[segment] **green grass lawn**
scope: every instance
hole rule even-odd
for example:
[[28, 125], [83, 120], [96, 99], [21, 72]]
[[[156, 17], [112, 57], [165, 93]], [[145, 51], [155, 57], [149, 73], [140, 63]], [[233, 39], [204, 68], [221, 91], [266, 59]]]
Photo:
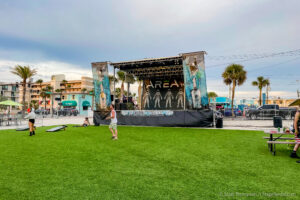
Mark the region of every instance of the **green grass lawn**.
[[[119, 140], [113, 142], [107, 126], [80, 128], [74, 128], [69, 126], [66, 131], [51, 133], [44, 132], [50, 127], [37, 128], [36, 136], [29, 137], [27, 132], [19, 132], [12, 130], [0, 131], [0, 199], [294, 199], [299, 199], [298, 192], [300, 185], [297, 176], [300, 168], [295, 159], [289, 158], [289, 152], [286, 145], [277, 145], [277, 155], [273, 157], [267, 148], [266, 141], [261, 138], [265, 136], [262, 132], [248, 131], [196, 129], [184, 128], [134, 127], [119, 126]], [[287, 197], [283, 195], [293, 193], [295, 195]]]

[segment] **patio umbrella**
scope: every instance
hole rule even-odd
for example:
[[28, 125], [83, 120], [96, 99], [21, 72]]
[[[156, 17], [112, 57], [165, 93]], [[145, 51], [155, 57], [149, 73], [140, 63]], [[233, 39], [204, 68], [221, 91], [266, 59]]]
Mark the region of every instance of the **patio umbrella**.
[[300, 99], [298, 99], [294, 101], [289, 105], [289, 107], [292, 106], [300, 106]]
[[15, 106], [24, 106], [22, 104], [9, 100], [4, 101], [0, 102], [0, 105]]

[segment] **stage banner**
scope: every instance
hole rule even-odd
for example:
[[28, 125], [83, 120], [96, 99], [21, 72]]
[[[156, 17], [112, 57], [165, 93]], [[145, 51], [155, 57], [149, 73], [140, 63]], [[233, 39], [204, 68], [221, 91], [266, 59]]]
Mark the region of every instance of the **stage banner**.
[[110, 89], [108, 73], [108, 63], [106, 62], [98, 62], [96, 63], [92, 63], [92, 70], [93, 76], [94, 90], [95, 100], [96, 110], [99, 110], [107, 108], [107, 106], [111, 105]]
[[184, 83], [182, 79], [178, 78], [179, 79], [150, 79], [144, 80], [143, 88], [142, 103], [142, 109], [145, 110], [180, 110], [184, 109]]
[[208, 106], [208, 100], [207, 91], [206, 78], [205, 69], [204, 56], [204, 52], [194, 52], [196, 53], [191, 53], [183, 54], [183, 65], [184, 81], [186, 98], [187, 106], [188, 109], [194, 109], [207, 108]]

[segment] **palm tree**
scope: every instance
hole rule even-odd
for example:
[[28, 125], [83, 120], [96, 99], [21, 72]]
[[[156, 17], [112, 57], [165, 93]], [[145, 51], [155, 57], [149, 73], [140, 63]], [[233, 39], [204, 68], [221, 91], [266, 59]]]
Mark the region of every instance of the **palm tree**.
[[266, 91], [266, 104], [268, 104], [269, 95], [269, 91], [271, 88], [270, 87], [270, 83], [269, 79], [265, 79], [267, 80]]
[[82, 93], [84, 93], [88, 90], [85, 88], [83, 88], [81, 89]]
[[126, 74], [125, 82], [127, 83], [127, 98], [129, 96], [130, 90], [130, 84], [134, 84], [136, 81], [136, 80], [133, 74]]
[[65, 90], [66, 93], [68, 88], [69, 90], [71, 87], [71, 85], [66, 85]]
[[42, 79], [38, 79], [36, 82], [38, 85], [39, 83], [40, 89], [42, 89], [42, 85], [43, 81]]
[[46, 101], [47, 97], [50, 97], [50, 94], [48, 94], [48, 89], [46, 88], [42, 88], [40, 95], [42, 98], [43, 101], [44, 99], [44, 108], [46, 111]]
[[111, 75], [109, 75], [109, 80], [110, 90], [111, 94], [112, 94], [114, 83], [118, 83], [119, 80], [115, 77]]
[[41, 93], [43, 80], [41, 79], [39, 79], [36, 81], [37, 85], [38, 83], [40, 88], [38, 92], [39, 92], [39, 95]]
[[214, 92], [210, 92], [208, 93], [209, 103], [210, 101], [210, 100], [215, 98], [219, 96]]
[[138, 91], [138, 106], [141, 110], [141, 106], [142, 92], [142, 87], [143, 79], [139, 78], [137, 78], [138, 84], [139, 82]]
[[89, 93], [92, 97], [92, 107], [91, 108], [93, 112], [94, 109], [94, 95], [95, 97], [94, 93], [94, 89], [93, 89], [89, 91]]
[[228, 66], [227, 66], [225, 70], [222, 74], [223, 80], [226, 85], [230, 85], [232, 84], [232, 100], [231, 104], [232, 116], [234, 116], [233, 104], [235, 95], [235, 88], [237, 85], [239, 86], [243, 84], [246, 81], [247, 77], [247, 72], [245, 71], [243, 66], [239, 64], [232, 64]]
[[117, 74], [119, 81], [123, 82], [121, 84], [120, 101], [121, 102], [123, 102], [124, 88], [125, 77], [125, 73], [122, 71], [118, 71]]
[[[62, 79], [61, 84], [64, 88], [64, 90], [66, 90], [67, 80], [63, 80]], [[62, 92], [63, 92], [63, 91], [62, 90]]]
[[25, 101], [26, 89], [27, 79], [29, 79], [37, 73], [38, 72], [34, 69], [32, 69], [28, 66], [24, 66], [18, 65], [11, 70], [11, 74], [12, 73], [18, 76], [22, 79], [23, 92], [22, 101], [23, 106], [22, 109], [22, 114], [24, 117], [25, 111]]
[[53, 90], [54, 88], [53, 87], [49, 85], [48, 87], [47, 85], [47, 90], [49, 94], [50, 92], [51, 102], [51, 114], [53, 118]]
[[262, 91], [263, 87], [266, 87], [269, 81], [268, 79], [264, 79], [264, 77], [263, 76], [259, 76], [258, 78], [257, 76], [257, 81], [253, 81], [252, 84], [253, 86], [257, 86], [259, 90], [259, 104], [261, 107], [262, 103]]

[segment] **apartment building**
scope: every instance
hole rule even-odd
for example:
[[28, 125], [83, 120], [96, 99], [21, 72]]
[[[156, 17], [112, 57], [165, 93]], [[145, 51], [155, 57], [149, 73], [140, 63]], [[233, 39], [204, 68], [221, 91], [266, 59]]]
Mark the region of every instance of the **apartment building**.
[[[53, 103], [53, 108], [61, 108], [68, 107], [75, 108], [81, 111], [87, 110], [87, 107], [92, 105], [92, 97], [87, 93], [93, 89], [93, 79], [89, 77], [83, 77], [79, 80], [68, 80], [64, 83], [65, 75], [61, 74], [51, 76], [51, 81], [44, 82], [40, 84], [31, 82], [29, 83], [29, 87], [27, 88], [26, 101], [33, 102], [38, 104], [39, 108], [48, 109], [52, 108], [52, 101]], [[50, 85], [52, 89], [51, 92], [51, 96], [49, 93], [49, 97], [43, 98], [41, 95], [42, 89], [49, 87]], [[19, 90], [22, 91], [22, 85]], [[22, 94], [19, 95], [22, 97]]]
[[5, 98], [6, 99], [14, 101], [19, 102], [19, 83], [15, 82], [17, 83], [6, 83], [0, 82], [0, 96]]

